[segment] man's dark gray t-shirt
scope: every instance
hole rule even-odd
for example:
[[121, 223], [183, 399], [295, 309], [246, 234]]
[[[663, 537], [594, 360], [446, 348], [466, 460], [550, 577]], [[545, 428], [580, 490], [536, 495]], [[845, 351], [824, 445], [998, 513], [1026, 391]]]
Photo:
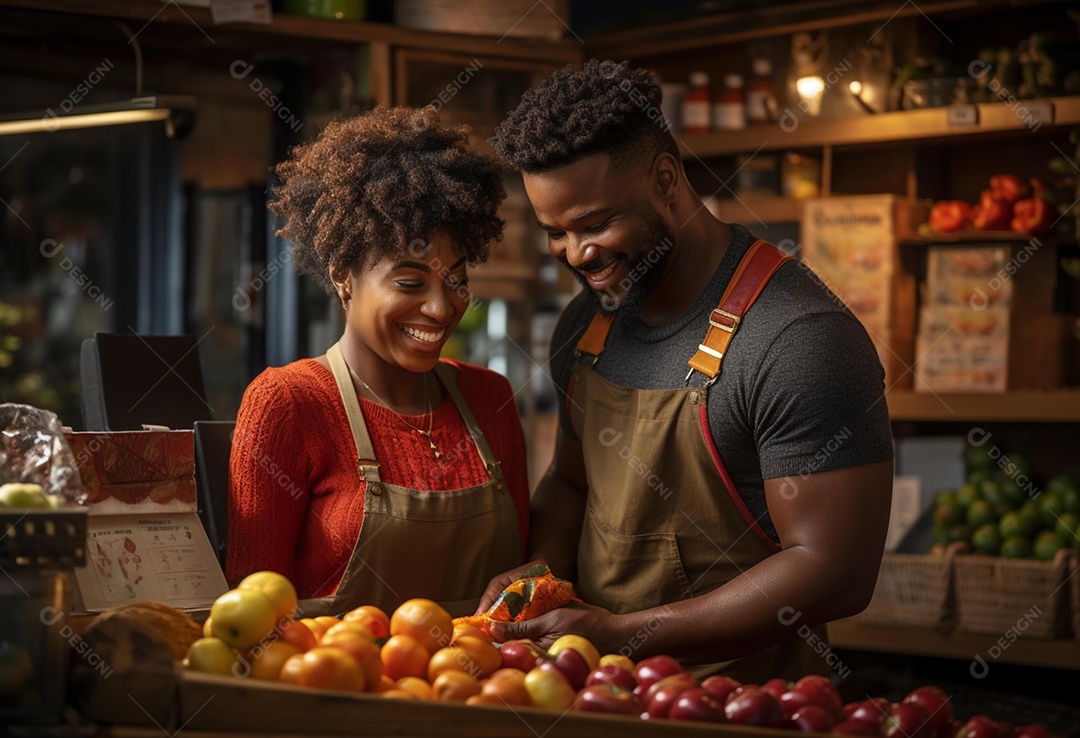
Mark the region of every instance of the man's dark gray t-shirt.
[[[777, 271], [744, 318], [725, 355], [722, 371], [709, 393], [708, 417], [714, 443], [732, 480], [748, 508], [774, 541], [777, 536], [767, 509], [762, 480], [815, 473], [892, 459], [893, 449], [884, 389], [884, 373], [875, 348], [862, 325], [824, 284], [800, 262], [790, 260]], [[683, 388], [689, 360], [705, 337], [710, 311], [716, 307], [738, 265], [756, 238], [744, 227], [733, 224], [733, 241], [704, 292], [690, 309], [670, 324], [654, 327], [643, 324], [638, 317], [619, 313], [609, 333], [604, 352], [594, 368], [604, 378], [619, 385], [641, 389]], [[594, 303], [583, 292], [569, 304], [557, 324], [551, 344], [553, 377], [564, 394], [567, 390], [577, 342], [595, 313]], [[559, 403], [561, 429], [574, 438], [565, 401]], [[695, 372], [690, 383], [701, 385], [706, 377]]]

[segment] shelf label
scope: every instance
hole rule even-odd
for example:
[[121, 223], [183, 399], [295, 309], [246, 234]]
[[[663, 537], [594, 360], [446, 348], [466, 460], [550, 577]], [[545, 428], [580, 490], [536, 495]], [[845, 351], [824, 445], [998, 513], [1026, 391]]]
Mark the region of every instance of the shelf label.
[[1039, 101], [1021, 101], [1016, 110], [1018, 117], [1030, 127], [1036, 127], [1042, 125], [1053, 125], [1054, 121], [1054, 107], [1052, 102], [1043, 100]]
[[965, 104], [949, 106], [947, 113], [947, 125], [950, 127], [969, 127], [978, 125], [979, 119], [977, 106], [973, 104]]

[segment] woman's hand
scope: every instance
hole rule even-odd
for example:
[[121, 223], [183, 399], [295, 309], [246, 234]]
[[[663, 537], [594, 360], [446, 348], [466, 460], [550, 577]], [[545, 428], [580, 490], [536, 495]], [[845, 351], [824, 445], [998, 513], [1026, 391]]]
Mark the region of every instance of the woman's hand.
[[481, 598], [475, 615], [480, 615], [485, 613], [492, 605], [505, 588], [520, 577], [522, 573], [531, 567], [539, 564], [546, 565], [546, 561], [542, 559], [536, 559], [503, 573], [491, 579], [484, 593]]
[[578, 602], [571, 602], [565, 606], [531, 619], [519, 622], [491, 622], [491, 635], [497, 643], [511, 640], [526, 639], [534, 641], [541, 649], [546, 650], [559, 638], [565, 635], [579, 635], [590, 641], [602, 654], [618, 652], [627, 643], [620, 633], [620, 617], [601, 607]]

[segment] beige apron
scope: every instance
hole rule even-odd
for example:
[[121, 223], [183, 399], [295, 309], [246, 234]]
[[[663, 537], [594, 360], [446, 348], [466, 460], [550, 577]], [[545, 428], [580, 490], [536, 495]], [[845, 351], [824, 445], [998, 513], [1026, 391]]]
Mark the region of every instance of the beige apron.
[[434, 371], [460, 412], [490, 477], [481, 485], [448, 491], [417, 490], [383, 482], [349, 371], [337, 343], [326, 354], [344, 403], [355, 443], [360, 481], [366, 488], [362, 527], [341, 581], [333, 595], [300, 601], [301, 616], [339, 615], [363, 604], [376, 605], [389, 614], [407, 599], [421, 597], [439, 601], [454, 617], [473, 613], [491, 578], [522, 563], [516, 512], [499, 464], [456, 384], [452, 367], [439, 362]]
[[[779, 550], [752, 518], [726, 472], [712, 440], [707, 417], [707, 397], [710, 386], [647, 391], [619, 386], [601, 377], [592, 367], [602, 350], [607, 329], [598, 318], [578, 345], [578, 359], [572, 371], [570, 418], [582, 446], [588, 485], [588, 499], [579, 550], [577, 591], [584, 601], [621, 613], [651, 608], [702, 595], [727, 583]], [[804, 639], [796, 636], [776, 646], [737, 660], [691, 668], [696, 677], [723, 672], [745, 682], [761, 683], [773, 677], [798, 678], [810, 673], [827, 673], [827, 664]], [[823, 628], [813, 631], [818, 638], [826, 638]]]

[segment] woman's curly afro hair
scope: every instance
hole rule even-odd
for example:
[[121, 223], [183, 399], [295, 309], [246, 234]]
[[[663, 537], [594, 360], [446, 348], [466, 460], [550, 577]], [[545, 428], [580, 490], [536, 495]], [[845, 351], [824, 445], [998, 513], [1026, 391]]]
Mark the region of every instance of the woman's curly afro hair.
[[518, 105], [497, 128], [491, 142], [501, 157], [515, 170], [527, 172], [541, 172], [565, 165], [588, 155], [606, 152], [620, 165], [631, 159], [652, 159], [664, 150], [670, 152], [678, 159], [678, 148], [660, 111], [662, 91], [654, 77], [647, 70], [631, 68], [627, 62], [598, 61], [594, 59], [585, 63], [580, 71], [567, 67], [552, 74], [539, 87], [526, 91]]
[[277, 234], [291, 241], [298, 272], [312, 275], [332, 295], [333, 289], [328, 270], [372, 265], [388, 254], [406, 254], [409, 243], [441, 233], [449, 235], [458, 253], [472, 265], [487, 260], [492, 241], [501, 239], [504, 223], [496, 213], [505, 196], [501, 171], [492, 157], [466, 149], [468, 126], [442, 126], [433, 107], [421, 108], [380, 108], [360, 116], [331, 122], [314, 142], [295, 147], [290, 158], [275, 167], [281, 183], [272, 190], [276, 198], [268, 208], [285, 221]]

